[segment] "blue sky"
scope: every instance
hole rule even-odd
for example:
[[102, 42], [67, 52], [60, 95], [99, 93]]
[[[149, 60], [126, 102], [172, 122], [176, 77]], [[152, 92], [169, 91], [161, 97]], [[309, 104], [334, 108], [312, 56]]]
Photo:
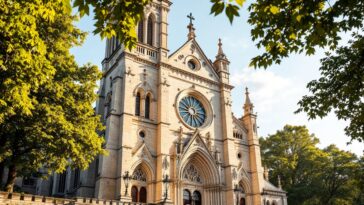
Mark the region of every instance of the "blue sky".
[[[251, 58], [261, 53], [256, 47], [250, 36], [250, 27], [247, 23], [247, 15], [246, 6], [241, 12], [241, 17], [236, 19], [232, 26], [224, 15], [215, 17], [210, 14], [211, 3], [207, 0], [180, 0], [173, 2], [169, 15], [168, 42], [171, 53], [181, 46], [187, 39], [187, 25], [189, 21], [186, 17], [191, 11], [196, 19], [194, 23], [198, 42], [209, 58], [214, 59], [217, 51], [218, 38], [222, 39], [224, 52], [231, 62], [230, 67], [231, 81], [235, 88], [232, 93], [234, 115], [238, 117], [242, 115], [244, 99], [244, 88], [248, 86], [258, 117], [259, 135], [264, 137], [275, 132], [286, 124], [297, 125], [306, 125], [320, 140], [320, 147], [324, 147], [330, 144], [335, 144], [342, 149], [351, 151], [359, 155], [363, 155], [364, 144], [354, 141], [351, 145], [347, 145], [349, 139], [344, 133], [344, 128], [347, 122], [337, 120], [334, 114], [322, 119], [308, 121], [305, 113], [297, 114], [292, 113], [298, 108], [297, 103], [303, 95], [308, 94], [306, 84], [310, 81], [319, 77], [320, 60], [323, 56], [323, 50], [318, 51], [314, 56], [292, 55], [279, 65], [273, 65], [266, 70], [262, 69], [256, 70], [247, 66]], [[73, 48], [72, 52], [80, 65], [89, 62], [98, 65], [101, 69], [101, 62], [104, 57], [105, 49], [105, 42], [98, 36], [92, 35], [93, 25], [92, 16], [82, 18], [76, 25], [83, 30], [90, 32], [86, 41], [82, 47]]]

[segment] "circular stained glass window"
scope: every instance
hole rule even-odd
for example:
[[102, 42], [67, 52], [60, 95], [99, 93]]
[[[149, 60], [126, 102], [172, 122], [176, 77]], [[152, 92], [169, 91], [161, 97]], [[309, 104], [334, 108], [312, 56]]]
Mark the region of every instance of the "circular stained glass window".
[[206, 112], [201, 102], [199, 101], [195, 98], [191, 96], [187, 96], [187, 97], [182, 98], [180, 102], [179, 103], [179, 113], [185, 123], [187, 123], [189, 126], [197, 128], [197, 127], [201, 127], [204, 123], [206, 119]]

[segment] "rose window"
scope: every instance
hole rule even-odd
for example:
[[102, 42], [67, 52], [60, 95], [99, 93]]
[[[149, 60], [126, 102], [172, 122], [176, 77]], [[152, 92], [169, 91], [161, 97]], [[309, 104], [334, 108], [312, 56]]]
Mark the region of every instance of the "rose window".
[[206, 113], [205, 109], [200, 101], [195, 98], [191, 96], [187, 96], [187, 97], [182, 98], [180, 102], [179, 103], [179, 113], [185, 123], [192, 127], [196, 127], [194, 128], [200, 127], [205, 123], [206, 117]]

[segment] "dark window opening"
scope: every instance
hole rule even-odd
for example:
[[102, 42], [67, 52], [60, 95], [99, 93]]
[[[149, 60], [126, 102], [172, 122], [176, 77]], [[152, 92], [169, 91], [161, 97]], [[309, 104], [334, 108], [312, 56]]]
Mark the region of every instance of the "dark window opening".
[[77, 167], [74, 171], [74, 179], [73, 188], [77, 188], [79, 184], [80, 180], [80, 169], [78, 168]]
[[133, 202], [138, 202], [138, 188], [134, 186], [133, 186], [131, 190], [132, 203]]
[[145, 187], [141, 187], [140, 191], [139, 202], [144, 203], [148, 202], [147, 201], [147, 191]]
[[66, 175], [67, 175], [66, 171], [64, 172], [61, 174], [60, 173], [59, 177], [58, 192], [60, 193], [64, 193], [65, 191], [66, 179]]
[[144, 26], [143, 19], [139, 22], [138, 27], [138, 41], [140, 42], [144, 42]]
[[140, 101], [141, 97], [139, 92], [138, 92], [136, 97], [135, 108], [135, 114], [136, 116], [140, 116]]
[[190, 205], [191, 203], [191, 195], [189, 191], [185, 189], [183, 192], [183, 205]]
[[145, 100], [145, 118], [149, 119], [150, 117], [150, 97], [148, 94]]
[[148, 26], [147, 32], [148, 30], [147, 37], [147, 44], [151, 46], [153, 46], [153, 44], [154, 28], [152, 16], [149, 16], [148, 21], [147, 28]]

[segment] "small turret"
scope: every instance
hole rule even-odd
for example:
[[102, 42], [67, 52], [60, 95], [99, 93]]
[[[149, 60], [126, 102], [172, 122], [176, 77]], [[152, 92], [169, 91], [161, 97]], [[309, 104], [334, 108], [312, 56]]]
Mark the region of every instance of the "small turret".
[[219, 39], [218, 48], [218, 52], [216, 56], [216, 58], [213, 64], [220, 78], [223, 83], [229, 84], [229, 65], [230, 63], [223, 51], [221, 39]]
[[245, 93], [246, 97], [244, 107], [243, 106], [244, 110], [244, 115], [251, 114], [253, 114], [253, 110], [254, 106], [251, 102], [249, 95], [249, 92], [247, 87], [246, 86], [246, 91]]

